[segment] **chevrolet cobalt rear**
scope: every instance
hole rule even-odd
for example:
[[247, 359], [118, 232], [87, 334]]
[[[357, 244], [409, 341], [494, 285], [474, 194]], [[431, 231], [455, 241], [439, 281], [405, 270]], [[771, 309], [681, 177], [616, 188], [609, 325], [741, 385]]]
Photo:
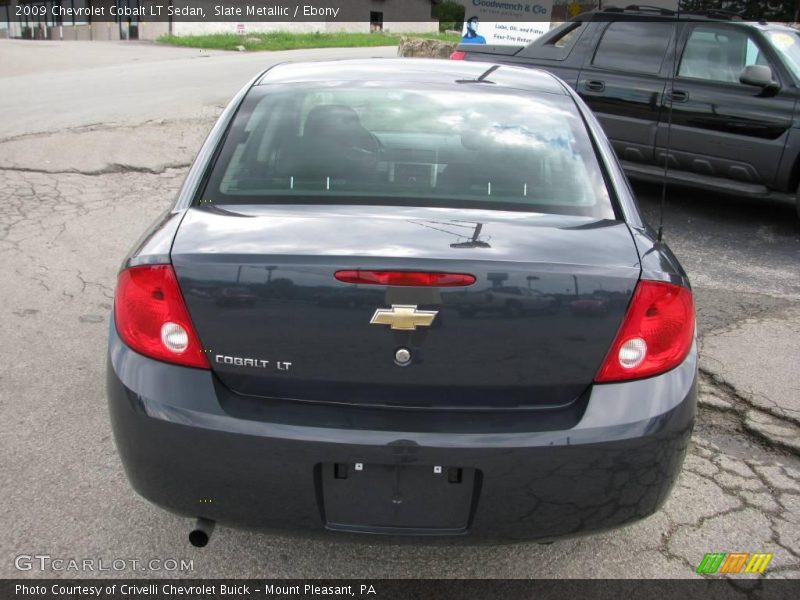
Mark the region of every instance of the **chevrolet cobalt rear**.
[[610, 145], [584, 103], [558, 79], [547, 73], [479, 63], [412, 60], [376, 60], [279, 65], [258, 76], [232, 100], [199, 153], [174, 206], [156, 222], [126, 258], [118, 279], [109, 341], [108, 396], [116, 444], [131, 484], [140, 495], [170, 511], [197, 520], [191, 541], [204, 545], [215, 523], [270, 530], [448, 537], [470, 540], [547, 540], [617, 527], [651, 515], [665, 501], [681, 467], [695, 417], [697, 361], [692, 295], [686, 275], [673, 255], [644, 222]]

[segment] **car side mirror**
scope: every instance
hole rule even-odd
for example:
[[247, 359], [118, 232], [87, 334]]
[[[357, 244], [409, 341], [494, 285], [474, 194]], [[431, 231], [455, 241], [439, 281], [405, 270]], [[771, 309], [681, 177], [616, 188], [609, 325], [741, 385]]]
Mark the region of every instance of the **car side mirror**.
[[740, 74], [739, 80], [742, 84], [761, 88], [765, 91], [777, 91], [779, 88], [779, 84], [773, 80], [772, 72], [769, 66], [761, 65], [749, 65], [744, 68]]

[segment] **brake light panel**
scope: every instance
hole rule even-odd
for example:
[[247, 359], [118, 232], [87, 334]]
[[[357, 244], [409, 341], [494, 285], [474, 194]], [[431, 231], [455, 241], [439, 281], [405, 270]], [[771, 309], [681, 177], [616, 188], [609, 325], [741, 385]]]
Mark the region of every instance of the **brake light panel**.
[[452, 273], [413, 271], [367, 270], [340, 270], [335, 272], [335, 277], [338, 281], [355, 284], [430, 287], [456, 287], [473, 285], [477, 279], [474, 275], [461, 273]]
[[115, 294], [114, 310], [116, 327], [121, 338], [131, 349], [151, 358], [185, 366], [208, 369], [209, 363], [186, 307], [173, 267], [169, 265], [146, 265], [128, 268], [120, 273]]
[[652, 281], [639, 281], [622, 325], [595, 379], [599, 383], [638, 379], [657, 375], [678, 366], [686, 357], [694, 341], [695, 313], [692, 295], [689, 288], [671, 283]]

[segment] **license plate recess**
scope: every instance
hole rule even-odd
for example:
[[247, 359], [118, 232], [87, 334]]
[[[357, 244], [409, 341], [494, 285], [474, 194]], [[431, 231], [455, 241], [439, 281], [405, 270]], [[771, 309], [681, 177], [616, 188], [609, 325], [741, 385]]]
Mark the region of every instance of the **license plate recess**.
[[326, 463], [320, 465], [319, 478], [324, 516], [328, 529], [362, 532], [425, 535], [460, 534], [466, 532], [476, 499], [476, 469], [444, 466], [421, 466], [348, 463]]

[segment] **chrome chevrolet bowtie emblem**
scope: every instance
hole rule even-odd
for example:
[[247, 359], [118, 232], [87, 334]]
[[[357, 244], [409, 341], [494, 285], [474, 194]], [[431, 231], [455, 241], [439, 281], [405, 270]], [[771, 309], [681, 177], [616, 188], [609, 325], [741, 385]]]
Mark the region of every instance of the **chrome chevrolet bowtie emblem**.
[[373, 315], [370, 324], [388, 325], [394, 330], [410, 331], [422, 326], [426, 327], [430, 327], [439, 311], [418, 310], [416, 305], [392, 305], [391, 309], [381, 308], [377, 309]]

